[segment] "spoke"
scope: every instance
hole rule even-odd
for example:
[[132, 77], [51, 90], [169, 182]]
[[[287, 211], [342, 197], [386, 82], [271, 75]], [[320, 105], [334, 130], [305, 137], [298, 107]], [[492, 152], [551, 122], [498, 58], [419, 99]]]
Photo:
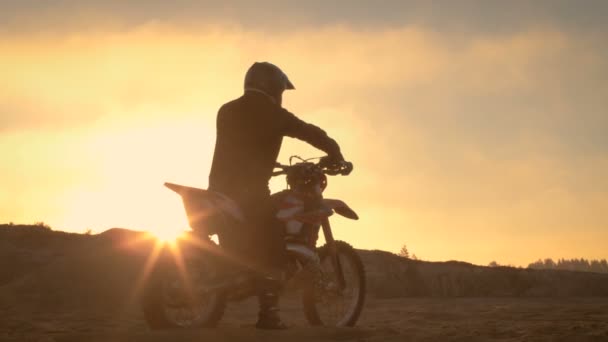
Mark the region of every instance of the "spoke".
[[346, 321], [354, 308], [356, 303], [359, 284], [357, 275], [350, 259], [340, 255], [339, 259], [342, 266], [346, 287], [340, 292], [336, 287], [337, 281], [337, 277], [334, 271], [332, 261], [328, 258], [324, 259], [321, 266], [322, 270], [322, 281], [323, 285], [321, 289], [323, 292], [319, 294], [319, 299], [317, 309], [323, 323], [328, 326], [345, 324]]
[[164, 286], [163, 297], [165, 309], [165, 313], [168, 319], [175, 324], [182, 327], [191, 327], [201, 320], [205, 313], [211, 303], [210, 299], [206, 296], [198, 296], [186, 295], [183, 282], [177, 279], [168, 279]]

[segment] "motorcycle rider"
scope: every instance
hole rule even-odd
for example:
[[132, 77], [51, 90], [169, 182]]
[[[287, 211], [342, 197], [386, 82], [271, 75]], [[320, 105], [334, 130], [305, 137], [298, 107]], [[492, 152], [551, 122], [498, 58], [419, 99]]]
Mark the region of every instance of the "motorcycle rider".
[[239, 98], [223, 105], [217, 114], [217, 134], [212, 166], [209, 178], [209, 189], [222, 193], [236, 201], [244, 212], [247, 223], [236, 232], [223, 234], [220, 239], [233, 247], [242, 258], [251, 261], [249, 266], [263, 275], [260, 279], [259, 302], [260, 308], [256, 327], [263, 329], [282, 329], [286, 327], [279, 318], [278, 297], [285, 253], [284, 228], [276, 218], [268, 186], [280, 149], [283, 137], [290, 137], [302, 140], [327, 153], [329, 160], [336, 163], [344, 161], [339, 145], [320, 128], [302, 121], [293, 114], [282, 107], [282, 95], [285, 90], [296, 89], [285, 74], [279, 67], [267, 62], [256, 62], [247, 71], [244, 82], [244, 94]]

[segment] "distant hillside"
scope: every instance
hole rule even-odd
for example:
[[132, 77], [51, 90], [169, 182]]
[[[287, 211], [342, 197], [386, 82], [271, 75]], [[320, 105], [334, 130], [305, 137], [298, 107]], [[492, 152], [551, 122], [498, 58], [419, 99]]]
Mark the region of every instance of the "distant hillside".
[[[111, 308], [124, 303], [137, 301], [135, 286], [154, 244], [144, 233], [121, 229], [112, 229], [98, 235], [87, 235], [54, 231], [41, 226], [0, 225], [0, 311], [5, 306], [30, 306], [37, 310], [53, 307], [66, 309], [76, 306], [89, 306], [99, 308]], [[387, 252], [359, 250], [367, 271], [369, 294], [378, 298], [429, 296], [453, 297], [460, 296], [608, 296], [608, 275], [604, 274], [562, 271], [521, 269], [506, 267], [483, 267], [461, 262], [429, 262], [409, 260]]]
[[379, 298], [428, 296], [437, 297], [463, 297], [506, 296], [527, 297], [608, 296], [608, 274], [569, 271], [525, 269], [510, 267], [485, 267], [457, 261], [439, 262], [429, 262], [406, 259], [385, 251], [360, 251], [367, 271], [369, 291]]

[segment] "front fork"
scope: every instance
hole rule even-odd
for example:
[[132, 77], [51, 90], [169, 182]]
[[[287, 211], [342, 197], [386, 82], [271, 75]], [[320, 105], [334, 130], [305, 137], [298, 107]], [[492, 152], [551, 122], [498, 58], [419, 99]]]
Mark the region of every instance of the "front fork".
[[330, 256], [340, 291], [344, 290], [346, 286], [345, 281], [344, 275], [338, 253], [337, 246], [334, 239], [330, 224], [328, 218], [324, 218], [321, 224], [325, 239], [327, 245], [329, 249], [329, 256]]

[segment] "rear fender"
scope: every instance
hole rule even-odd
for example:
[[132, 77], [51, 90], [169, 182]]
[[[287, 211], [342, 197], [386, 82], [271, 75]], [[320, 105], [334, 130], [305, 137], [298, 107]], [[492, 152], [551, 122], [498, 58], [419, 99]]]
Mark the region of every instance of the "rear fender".
[[190, 225], [194, 229], [201, 228], [207, 225], [208, 221], [216, 217], [220, 214], [226, 215], [237, 221], [244, 221], [244, 216], [238, 204], [227, 196], [217, 192], [169, 183], [165, 183], [166, 187], [179, 194], [182, 198]]
[[331, 209], [336, 213], [349, 219], [358, 220], [359, 218], [355, 211], [350, 208], [346, 203], [340, 200], [334, 199], [323, 199], [323, 204], [327, 207]]

